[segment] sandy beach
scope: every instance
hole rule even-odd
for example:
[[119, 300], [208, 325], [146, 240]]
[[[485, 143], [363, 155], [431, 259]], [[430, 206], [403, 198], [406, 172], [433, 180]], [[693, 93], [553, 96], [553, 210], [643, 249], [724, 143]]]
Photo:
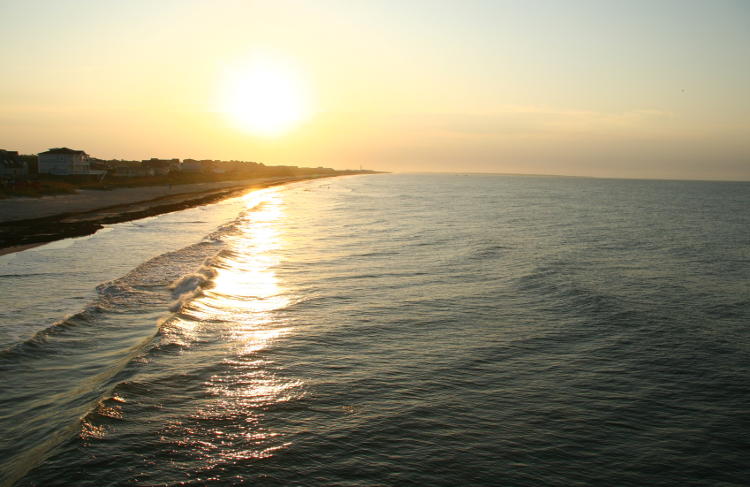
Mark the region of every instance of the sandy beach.
[[89, 235], [109, 224], [128, 221], [214, 202], [254, 188], [260, 188], [313, 178], [306, 176], [264, 178], [168, 186], [156, 186], [114, 189], [105, 191], [93, 190], [82, 190], [77, 193], [37, 198], [17, 198], [0, 200], [0, 255], [19, 251], [59, 239]]
[[253, 178], [251, 179], [177, 185], [146, 186], [105, 190], [81, 190], [73, 194], [54, 195], [37, 198], [27, 198], [23, 197], [0, 200], [0, 223], [12, 221], [34, 219], [69, 213], [87, 212], [103, 208], [187, 194], [191, 195], [224, 189], [266, 184], [299, 179], [297, 178]]

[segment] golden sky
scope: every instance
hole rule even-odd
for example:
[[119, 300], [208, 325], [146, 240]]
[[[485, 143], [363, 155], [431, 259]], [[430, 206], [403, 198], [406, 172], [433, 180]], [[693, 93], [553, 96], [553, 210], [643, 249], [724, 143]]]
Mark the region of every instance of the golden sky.
[[750, 1], [606, 1], [422, 1], [228, 1], [78, 1], [0, 0], [4, 28], [0, 33], [0, 148], [33, 154], [57, 145], [81, 149], [96, 157], [134, 159], [157, 157], [236, 159], [288, 164], [404, 171], [459, 171], [701, 179], [750, 179]]

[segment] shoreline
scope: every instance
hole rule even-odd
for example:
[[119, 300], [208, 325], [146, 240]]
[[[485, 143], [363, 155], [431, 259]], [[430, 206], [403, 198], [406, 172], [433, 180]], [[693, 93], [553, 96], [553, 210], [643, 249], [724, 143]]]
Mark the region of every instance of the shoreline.
[[[62, 239], [80, 237], [95, 233], [106, 225], [139, 219], [217, 202], [254, 189], [258, 189], [301, 181], [341, 176], [346, 174], [285, 177], [237, 181], [238, 184], [205, 190], [189, 192], [179, 192], [146, 199], [135, 198], [130, 202], [107, 205], [106, 197], [99, 200], [105, 205], [79, 211], [65, 212], [34, 218], [0, 221], [0, 256], [17, 252]], [[47, 212], [57, 204], [52, 197], [47, 203], [52, 206]], [[182, 188], [174, 186], [176, 192]]]
[[0, 248], [0, 256], [2, 256], [14, 253], [19, 252], [32, 248], [37, 247], [50, 242], [40, 242], [38, 243], [25, 244], [9, 246], [9, 247]]

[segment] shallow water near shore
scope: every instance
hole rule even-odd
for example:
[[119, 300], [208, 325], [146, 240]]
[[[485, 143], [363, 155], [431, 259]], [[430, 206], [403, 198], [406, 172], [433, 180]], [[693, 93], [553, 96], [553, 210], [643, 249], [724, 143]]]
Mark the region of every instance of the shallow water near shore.
[[750, 183], [612, 180], [482, 175], [374, 175], [311, 181], [256, 191], [221, 203], [108, 227], [107, 231], [0, 257], [0, 459], [0, 485], [448, 485], [664, 485], [745, 485], [750, 472], [750, 382]]

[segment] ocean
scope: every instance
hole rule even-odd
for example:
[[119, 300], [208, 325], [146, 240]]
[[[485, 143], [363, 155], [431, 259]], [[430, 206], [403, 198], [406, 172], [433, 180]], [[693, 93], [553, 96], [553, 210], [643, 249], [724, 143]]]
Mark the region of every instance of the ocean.
[[745, 486], [750, 471], [750, 183], [600, 179], [490, 175], [387, 175], [323, 179], [264, 189], [215, 204], [111, 226], [91, 236], [65, 240], [0, 257], [0, 485], [38, 486], [203, 485], [313, 486]]

